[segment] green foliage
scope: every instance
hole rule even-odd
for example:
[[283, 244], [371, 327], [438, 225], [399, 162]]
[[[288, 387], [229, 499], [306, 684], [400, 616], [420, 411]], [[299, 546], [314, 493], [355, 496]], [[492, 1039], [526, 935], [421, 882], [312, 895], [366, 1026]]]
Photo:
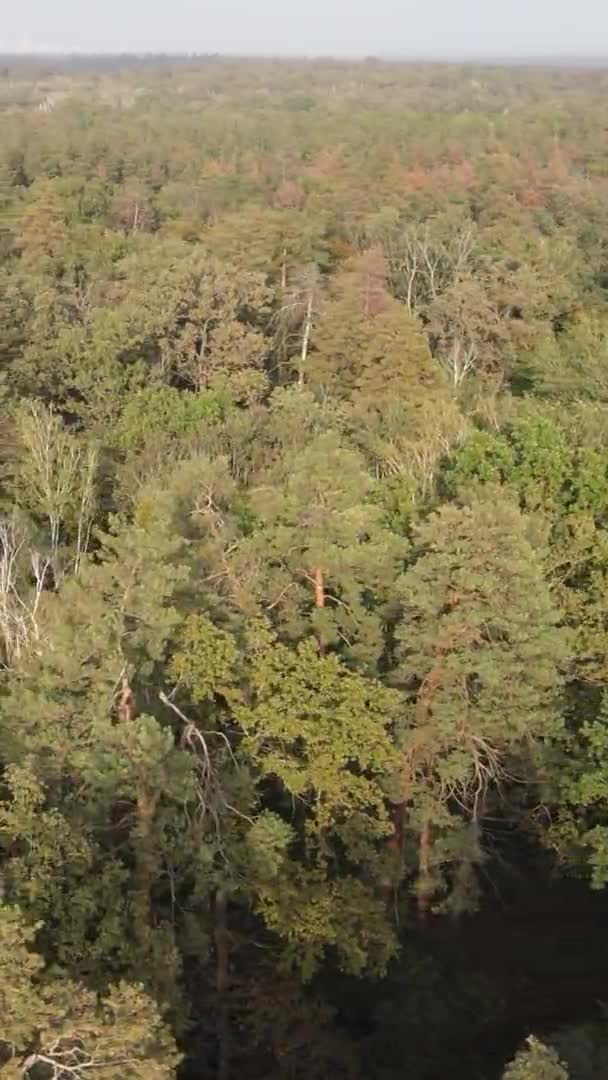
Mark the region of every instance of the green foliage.
[[408, 545], [384, 528], [381, 509], [373, 500], [374, 485], [361, 455], [343, 443], [336, 433], [323, 433], [292, 453], [286, 452], [278, 467], [262, 473], [250, 499], [259, 523], [242, 547], [249, 558], [255, 558], [261, 568], [253, 587], [284, 637], [297, 640], [311, 631], [323, 647], [344, 652], [352, 663], [373, 670], [383, 649], [382, 620], [390, 599], [390, 588]]
[[555, 1050], [546, 1046], [534, 1037], [529, 1037], [527, 1048], [520, 1051], [514, 1060], [507, 1068], [504, 1074], [504, 1080], [568, 1080], [569, 1075], [566, 1069], [561, 1063]]
[[558, 341], [548, 337], [540, 351], [533, 355], [531, 367], [535, 383], [539, 390], [551, 397], [564, 401], [588, 400], [605, 403], [608, 395], [608, 385], [606, 381], [606, 354], [607, 342], [605, 321], [593, 310], [588, 314], [578, 318]]
[[34, 940], [38, 927], [25, 925], [17, 909], [4, 906], [0, 907], [0, 929], [2, 944], [2, 987], [0, 1000], [2, 1007], [2, 1027], [0, 1031], [0, 1043], [11, 1056], [15, 1056], [17, 1049], [26, 1046], [31, 1033], [44, 1018], [45, 1010], [39, 1001], [32, 979], [44, 968], [43, 958], [30, 951], [29, 947]]
[[608, 713], [605, 692], [597, 717], [581, 724], [572, 758], [564, 768], [560, 778], [561, 804], [561, 816], [555, 824], [555, 838], [568, 858], [578, 861], [583, 857], [589, 863], [592, 885], [598, 889], [604, 888], [608, 879], [608, 827], [605, 823], [608, 795], [607, 757], [608, 753]]
[[402, 305], [389, 296], [386, 287], [383, 253], [372, 250], [361, 256], [336, 284], [331, 299], [322, 310], [313, 339], [314, 351], [308, 361], [306, 379], [308, 384], [318, 391], [336, 398], [350, 398], [354, 396], [369, 401], [402, 396], [410, 401], [439, 388], [441, 381], [433, 365], [427, 344], [417, 322]]
[[[261, 812], [245, 836], [248, 873], [256, 907], [269, 927], [285, 939], [294, 961], [310, 975], [329, 944], [336, 947], [348, 969], [361, 970], [367, 965], [382, 968], [395, 946], [374, 882], [378, 859], [378, 843], [389, 831], [381, 778], [397, 764], [390, 730], [399, 709], [399, 695], [347, 669], [336, 657], [322, 656], [312, 642], [303, 642], [295, 652], [275, 642], [263, 627], [252, 633], [248, 652], [239, 665], [234, 643], [204, 620], [196, 619], [187, 627], [183, 652], [176, 656], [172, 671], [196, 702], [209, 701], [212, 692], [226, 700], [233, 726], [236, 722], [242, 734], [238, 746], [238, 759], [257, 777], [260, 788], [275, 788], [275, 803], [280, 815]], [[356, 866], [366, 880], [357, 880], [353, 873]]]
[[289, 794], [308, 804], [314, 830], [345, 826], [343, 841], [348, 852], [349, 841], [357, 845], [362, 838], [348, 832], [354, 821], [363, 835], [383, 835], [387, 829], [382, 793], [377, 781], [395, 764], [395, 755], [387, 729], [394, 721], [399, 702], [396, 694], [348, 670], [334, 657], [319, 656], [317, 647], [311, 642], [302, 643], [295, 652], [275, 644], [264, 635], [254, 643], [255, 655], [251, 686], [254, 703], [237, 708], [236, 715], [246, 735], [245, 747], [266, 775], [277, 777]]
[[[229, 58], [3, 58], [0, 81], [0, 851], [2, 976], [0, 1073], [31, 1078], [173, 1076], [179, 1061], [161, 1009], [189, 1055], [186, 1068], [204, 1078], [417, 1077], [454, 1071], [480, 1076], [502, 1038], [494, 1024], [540, 1031], [566, 1004], [535, 975], [529, 985], [501, 975], [514, 890], [524, 889], [526, 911], [550, 871], [559, 896], [569, 871], [603, 891], [608, 881], [606, 700], [608, 692], [608, 468], [605, 292], [607, 258], [605, 69], [230, 60]], [[575, 1078], [604, 1072], [600, 1033], [584, 1025], [551, 1038]], [[532, 1040], [506, 1072], [511, 1077], [566, 1077], [552, 1049]]]
[[445, 476], [449, 491], [455, 492], [473, 484], [505, 484], [515, 492], [528, 512], [540, 510], [552, 516], [588, 512], [603, 520], [608, 502], [608, 459], [603, 439], [596, 439], [594, 430], [598, 418], [592, 408], [582, 406], [575, 412], [566, 413], [562, 408], [532, 406], [524, 405], [500, 432], [474, 430], [446, 467]]
[[38, 927], [28, 927], [16, 908], [0, 907], [0, 936], [2, 959], [2, 976], [0, 1034], [0, 1054], [4, 1060], [0, 1067], [7, 1077], [34, 1077], [44, 1070], [60, 1080], [88, 1075], [93, 1070], [113, 1079], [153, 1077], [157, 1080], [173, 1078], [181, 1057], [158, 1008], [139, 986], [121, 983], [111, 988], [101, 999], [82, 985], [45, 975], [43, 958], [30, 950]]
[[128, 399], [122, 412], [117, 439], [120, 446], [127, 450], [135, 449], [152, 439], [165, 435], [182, 438], [222, 419], [230, 405], [228, 397], [218, 394], [206, 393], [196, 394], [181, 392], [175, 388], [161, 385], [157, 387], [149, 387], [139, 390]]
[[[414, 537], [420, 555], [399, 582], [404, 614], [397, 632], [399, 664], [393, 678], [403, 687], [407, 709], [402, 738], [403, 765], [397, 786], [407, 802], [410, 825], [419, 829], [427, 847], [429, 830], [440, 840], [447, 830], [460, 826], [451, 809], [456, 803], [475, 823], [483, 812], [488, 793], [514, 772], [521, 782], [533, 780], [543, 746], [563, 736], [558, 700], [562, 683], [560, 668], [567, 656], [567, 638], [559, 626], [559, 615], [543, 577], [542, 561], [526, 536], [526, 520], [513, 504], [486, 497], [461, 506], [446, 506], [415, 530]], [[450, 842], [447, 850], [434, 843], [432, 852], [420, 852], [425, 865], [419, 869], [431, 894], [442, 879], [436, 877], [443, 861], [455, 858]]]

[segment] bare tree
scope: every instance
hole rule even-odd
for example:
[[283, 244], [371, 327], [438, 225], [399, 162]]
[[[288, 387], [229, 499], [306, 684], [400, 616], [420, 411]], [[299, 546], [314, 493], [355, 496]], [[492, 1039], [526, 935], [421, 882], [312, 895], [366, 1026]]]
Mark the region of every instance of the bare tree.
[[438, 354], [440, 362], [448, 374], [455, 390], [459, 388], [465, 377], [477, 367], [478, 353], [474, 343], [466, 341], [459, 337], [455, 337], [451, 342], [447, 350]]
[[472, 225], [465, 224], [446, 239], [442, 237], [428, 224], [414, 225], [406, 229], [399, 237], [385, 240], [385, 248], [390, 276], [394, 290], [405, 302], [410, 313], [416, 311], [422, 313], [447, 288], [461, 277], [471, 272], [474, 252], [474, 233]]
[[297, 357], [298, 387], [303, 390], [306, 379], [306, 368], [315, 318], [319, 315], [321, 294], [321, 277], [319, 269], [314, 263], [300, 271], [286, 293], [286, 301], [279, 310], [277, 317], [278, 327], [277, 337], [281, 348], [289, 354], [297, 342]]
[[28, 532], [13, 513], [13, 517], [0, 521], [0, 639], [2, 643], [2, 661], [5, 667], [12, 667], [32, 641], [38, 641], [40, 637], [39, 608], [50, 564], [31, 545]]
[[95, 482], [98, 464], [98, 455], [95, 447], [84, 448], [66, 428], [59, 417], [39, 402], [31, 402], [18, 418], [18, 427], [22, 451], [19, 479], [23, 497], [30, 510], [46, 519], [49, 529], [50, 561], [56, 585], [60, 582], [66, 570], [61, 554], [61, 541], [68, 523], [74, 528], [76, 548], [72, 568], [77, 573], [89, 542], [95, 502]]

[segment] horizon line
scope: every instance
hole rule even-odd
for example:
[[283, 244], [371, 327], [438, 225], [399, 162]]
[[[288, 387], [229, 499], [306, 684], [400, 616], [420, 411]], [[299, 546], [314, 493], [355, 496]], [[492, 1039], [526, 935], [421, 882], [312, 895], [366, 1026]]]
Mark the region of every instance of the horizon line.
[[247, 53], [218, 50], [201, 51], [195, 50], [117, 49], [85, 50], [81, 49], [38, 49], [29, 50], [7, 49], [0, 47], [0, 58], [13, 60], [76, 59], [159, 59], [176, 60], [219, 59], [253, 61], [273, 60], [296, 61], [376, 62], [381, 63], [417, 62], [428, 63], [454, 62], [459, 63], [556, 63], [608, 63], [608, 53], [583, 52], [579, 53], [555, 52], [532, 53], [516, 52], [439, 52], [367, 53], [363, 52], [349, 53], [298, 52], [276, 51]]

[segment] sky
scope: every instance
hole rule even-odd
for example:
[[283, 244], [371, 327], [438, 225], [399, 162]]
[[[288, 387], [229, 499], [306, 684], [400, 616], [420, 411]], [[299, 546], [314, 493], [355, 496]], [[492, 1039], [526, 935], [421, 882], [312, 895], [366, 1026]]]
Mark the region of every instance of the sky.
[[0, 52], [110, 52], [114, 51], [215, 52], [244, 54], [366, 56], [592, 56], [608, 55], [608, 0], [0, 0]]

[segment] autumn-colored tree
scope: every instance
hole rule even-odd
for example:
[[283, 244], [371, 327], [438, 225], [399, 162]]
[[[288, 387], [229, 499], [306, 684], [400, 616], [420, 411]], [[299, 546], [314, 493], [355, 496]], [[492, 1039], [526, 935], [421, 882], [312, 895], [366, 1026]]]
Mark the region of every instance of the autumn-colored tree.
[[65, 221], [65, 213], [61, 199], [54, 185], [48, 181], [41, 181], [32, 188], [29, 203], [18, 222], [16, 243], [24, 264], [30, 272], [38, 274], [50, 271], [55, 260], [63, 250], [67, 236]]
[[333, 286], [330, 298], [322, 310], [312, 337], [312, 347], [305, 377], [307, 384], [317, 393], [346, 399], [358, 397], [373, 401], [383, 398], [403, 398], [408, 401], [420, 400], [423, 393], [437, 388], [440, 382], [440, 374], [433, 363], [423, 335], [413, 316], [391, 297], [387, 289], [385, 264], [380, 251], [376, 249], [361, 255]]

